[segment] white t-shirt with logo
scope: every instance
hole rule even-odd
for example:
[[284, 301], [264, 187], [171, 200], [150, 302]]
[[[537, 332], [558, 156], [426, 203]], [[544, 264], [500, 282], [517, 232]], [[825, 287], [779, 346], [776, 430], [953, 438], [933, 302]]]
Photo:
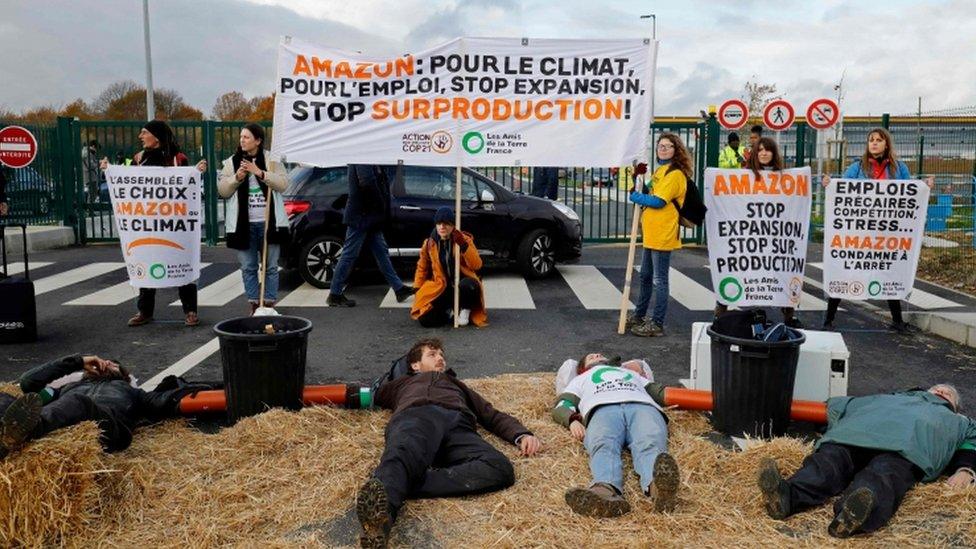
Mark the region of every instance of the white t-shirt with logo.
[[250, 223], [264, 223], [267, 204], [267, 200], [265, 195], [262, 191], [259, 183], [255, 175], [249, 173], [248, 180], [248, 217]]
[[572, 394], [579, 398], [579, 412], [587, 422], [590, 414], [596, 407], [607, 404], [628, 403], [628, 402], [649, 404], [660, 410], [660, 406], [655, 402], [645, 388], [651, 381], [628, 369], [613, 366], [601, 365], [592, 368], [572, 379], [563, 392]]

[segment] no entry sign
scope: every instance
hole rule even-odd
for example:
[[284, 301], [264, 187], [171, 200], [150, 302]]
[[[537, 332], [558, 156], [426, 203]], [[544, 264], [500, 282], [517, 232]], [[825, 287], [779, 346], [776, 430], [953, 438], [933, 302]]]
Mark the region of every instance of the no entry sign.
[[840, 114], [839, 108], [836, 102], [828, 98], [821, 98], [812, 102], [809, 106], [806, 112], [806, 120], [808, 125], [819, 130], [824, 130], [830, 128], [838, 122]]
[[789, 128], [793, 123], [795, 119], [795, 111], [793, 106], [785, 100], [781, 99], [776, 99], [767, 104], [763, 113], [764, 124], [770, 129], [774, 131], [782, 131]]
[[35, 158], [37, 154], [37, 142], [32, 133], [20, 126], [8, 126], [0, 130], [0, 163], [12, 168], [22, 168], [30, 164]]
[[747, 105], [742, 100], [736, 99], [730, 99], [722, 103], [718, 111], [718, 122], [725, 128], [731, 130], [736, 130], [742, 127], [746, 124], [749, 114]]

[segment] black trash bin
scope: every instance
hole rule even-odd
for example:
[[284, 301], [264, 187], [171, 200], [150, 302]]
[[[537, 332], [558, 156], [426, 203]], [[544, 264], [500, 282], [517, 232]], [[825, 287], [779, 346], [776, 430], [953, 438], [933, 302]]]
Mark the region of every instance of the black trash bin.
[[[271, 407], [280, 407], [296, 410], [301, 408], [305, 376], [307, 337], [313, 325], [308, 319], [289, 316], [238, 317], [220, 322], [213, 328], [219, 339], [228, 420], [232, 423], [243, 417], [258, 414]], [[270, 323], [276, 332], [268, 335], [264, 329]]]
[[711, 375], [713, 402], [712, 417], [713, 426], [716, 430], [734, 436], [749, 436], [766, 438], [785, 434], [790, 420], [790, 411], [800, 347], [805, 340], [805, 335], [795, 330], [788, 330], [789, 338], [779, 341], [764, 341], [734, 337], [715, 332], [710, 326], [706, 331], [711, 338]]

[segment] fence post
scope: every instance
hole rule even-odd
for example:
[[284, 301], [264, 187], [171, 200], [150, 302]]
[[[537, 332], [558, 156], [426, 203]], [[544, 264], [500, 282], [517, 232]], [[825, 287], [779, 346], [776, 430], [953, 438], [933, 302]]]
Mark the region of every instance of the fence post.
[[890, 126], [890, 114], [888, 113], [883, 113], [882, 116], [881, 120], [881, 124], [882, 128], [888, 130]]
[[924, 145], [924, 135], [919, 135], [919, 144], [917, 162], [916, 177], [921, 178], [923, 171]]
[[720, 131], [714, 108], [710, 107], [707, 121], [706, 122], [706, 135], [707, 139], [706, 146], [706, 167], [718, 167], [718, 163], [720, 143]]
[[217, 213], [217, 203], [218, 199], [214, 174], [216, 173], [217, 165], [214, 156], [214, 122], [206, 119], [203, 130], [203, 157], [207, 160], [208, 166], [207, 172], [204, 176], [205, 201], [204, 203], [206, 222], [205, 228], [207, 245], [216, 245], [219, 236]]
[[73, 123], [73, 118], [59, 116], [57, 120], [56, 133], [59, 180], [62, 198], [61, 211], [62, 223], [66, 226], [73, 226], [75, 235], [75, 244], [84, 244], [86, 239], [83, 215], [79, 216], [79, 212], [83, 212], [83, 206], [79, 207], [76, 176], [76, 162], [74, 162], [74, 152], [75, 134], [78, 129]]
[[798, 123], [797, 126], [796, 147], [795, 162], [795, 167], [802, 167], [805, 163], [805, 137], [807, 127], [806, 123]]

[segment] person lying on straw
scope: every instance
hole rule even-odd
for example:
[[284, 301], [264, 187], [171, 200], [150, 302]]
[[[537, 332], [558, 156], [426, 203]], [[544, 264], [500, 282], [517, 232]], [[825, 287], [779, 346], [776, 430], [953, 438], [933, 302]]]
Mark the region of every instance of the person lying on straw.
[[406, 499], [459, 496], [500, 490], [515, 484], [514, 469], [507, 457], [476, 433], [476, 423], [503, 439], [519, 447], [523, 455], [532, 456], [541, 450], [541, 442], [515, 418], [497, 410], [479, 394], [457, 379], [455, 373], [447, 367], [442, 343], [436, 339], [420, 339], [406, 355], [411, 370], [408, 374], [382, 384], [374, 396], [377, 405], [394, 411], [385, 432], [385, 448], [380, 461], [372, 476], [360, 489], [357, 496], [357, 513], [364, 532], [361, 539], [362, 547], [385, 547], [393, 524]]
[[946, 484], [952, 487], [976, 486], [976, 421], [959, 413], [961, 403], [958, 391], [950, 385], [940, 384], [929, 389], [859, 397], [837, 397], [827, 400], [828, 424], [826, 432], [816, 444], [814, 453], [806, 457], [801, 468], [787, 480], [783, 479], [774, 460], [767, 458], [761, 462], [758, 481], [767, 513], [771, 518], [783, 520], [793, 514], [822, 504], [832, 497], [841, 494], [834, 504], [835, 517], [827, 529], [831, 536], [845, 538], [858, 533], [869, 533], [884, 527], [894, 515], [906, 493], [919, 481], [935, 481], [942, 473], [951, 474]]
[[656, 512], [670, 511], [675, 508], [680, 479], [677, 464], [667, 450], [668, 439], [667, 419], [661, 408], [651, 397], [648, 389], [652, 384], [640, 361], [634, 360], [621, 364], [619, 359], [610, 359], [599, 353], [591, 353], [584, 356], [576, 366], [576, 375], [558, 395], [552, 416], [556, 422], [568, 428], [577, 440], [583, 441], [590, 458], [592, 481], [588, 488], [571, 488], [565, 495], [566, 503], [577, 513], [590, 516], [611, 517], [628, 513], [631, 505], [623, 496], [622, 452], [625, 446], [630, 450], [634, 467], [645, 495], [652, 498]]
[[19, 383], [24, 394], [17, 398], [0, 392], [0, 459], [29, 440], [39, 438], [53, 431], [90, 420], [97, 422], [100, 430], [100, 444], [108, 452], [124, 450], [131, 444], [132, 432], [139, 421], [144, 419], [157, 420], [176, 415], [180, 398], [193, 391], [210, 387], [189, 385], [177, 378], [166, 378], [155, 391], [148, 392], [136, 387], [134, 379], [125, 368], [114, 361], [94, 356], [73, 355], [33, 368], [21, 376]]

